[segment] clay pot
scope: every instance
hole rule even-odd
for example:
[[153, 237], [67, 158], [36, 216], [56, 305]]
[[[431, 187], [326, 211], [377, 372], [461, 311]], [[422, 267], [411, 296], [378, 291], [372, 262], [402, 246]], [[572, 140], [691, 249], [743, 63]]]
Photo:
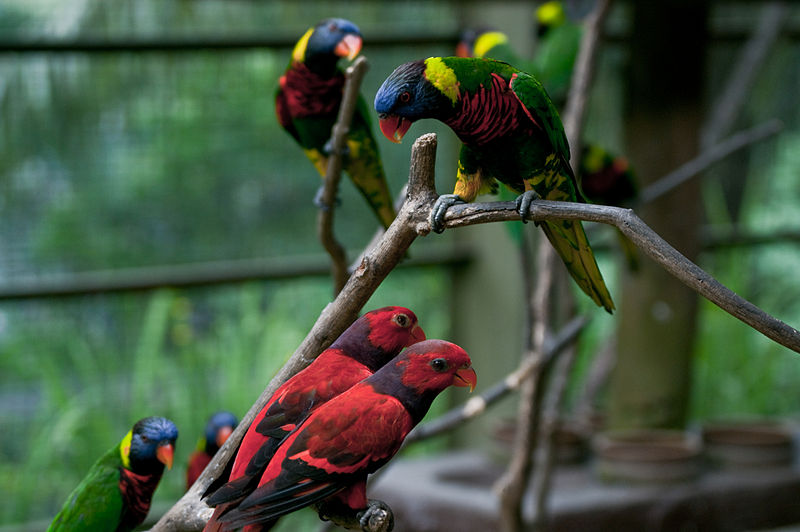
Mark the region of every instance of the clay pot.
[[652, 483], [679, 482], [692, 479], [699, 475], [701, 468], [701, 454], [702, 446], [699, 438], [686, 432], [667, 430], [632, 430], [628, 431], [611, 431], [598, 434], [592, 441], [592, 446], [595, 456], [595, 471], [601, 480]]
[[724, 468], [781, 467], [790, 465], [794, 458], [794, 448], [792, 432], [779, 424], [761, 421], [711, 422], [703, 426], [702, 435], [705, 445], [705, 454], [713, 466]]

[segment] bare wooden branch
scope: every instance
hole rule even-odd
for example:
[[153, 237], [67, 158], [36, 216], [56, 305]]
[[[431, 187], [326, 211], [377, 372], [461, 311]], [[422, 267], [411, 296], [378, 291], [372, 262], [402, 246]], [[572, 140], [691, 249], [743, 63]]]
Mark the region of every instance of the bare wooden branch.
[[608, 340], [602, 348], [595, 353], [588, 373], [581, 386], [581, 390], [573, 411], [578, 424], [583, 428], [591, 427], [596, 408], [595, 401], [606, 382], [616, 362], [617, 340], [615, 336]]
[[701, 136], [701, 148], [709, 148], [730, 131], [736, 119], [740, 114], [754, 83], [757, 79], [765, 60], [780, 34], [781, 27], [787, 19], [788, 6], [783, 1], [772, 1], [764, 6], [759, 21], [750, 38], [744, 47], [738, 60], [725, 85], [725, 91], [717, 100]]
[[736, 225], [724, 227], [709, 226], [701, 228], [701, 235], [703, 243], [705, 249], [715, 249], [735, 247], [749, 247], [780, 244], [795, 244], [800, 242], [800, 228], [788, 228], [776, 230], [754, 232], [747, 228], [743, 228]]
[[727, 157], [736, 151], [773, 136], [780, 132], [783, 128], [783, 123], [779, 120], [773, 119], [752, 128], [741, 131], [712, 146], [708, 147], [699, 155], [651, 184], [642, 191], [638, 199], [638, 203], [649, 203], [671, 191], [693, 177], [698, 175], [713, 164]]
[[556, 359], [552, 369], [543, 404], [542, 420], [538, 444], [535, 474], [531, 483], [534, 505], [534, 531], [540, 531], [547, 530], [548, 516], [547, 502], [552, 484], [552, 474], [555, 466], [556, 450], [556, 435], [561, 422], [561, 408], [572, 371], [577, 355], [577, 349], [572, 346]]
[[[800, 333], [794, 328], [771, 316], [758, 307], [734, 293], [677, 251], [649, 227], [630, 209], [608, 206], [537, 200], [531, 204], [529, 220], [539, 221], [557, 219], [585, 220], [616, 226], [638, 247], [679, 280], [727, 312], [776, 342], [800, 354]], [[458, 204], [450, 207], [445, 216], [447, 228], [504, 220], [520, 220], [514, 202], [493, 202], [489, 203]]]
[[342, 102], [339, 109], [337, 120], [332, 130], [327, 169], [320, 198], [322, 205], [318, 212], [317, 219], [318, 236], [323, 246], [331, 257], [332, 265], [332, 275], [334, 283], [334, 294], [338, 294], [344, 285], [348, 276], [345, 250], [334, 236], [334, 212], [343, 164], [343, 152], [346, 146], [346, 140], [359, 97], [359, 89], [364, 76], [369, 68], [365, 57], [360, 56], [345, 71], [345, 83]]
[[603, 24], [610, 5], [610, 0], [598, 0], [592, 12], [584, 24], [579, 51], [576, 59], [567, 102], [563, 118], [563, 124], [566, 131], [571, 152], [576, 159], [580, 156], [582, 145], [581, 137], [591, 85], [594, 76], [596, 61], [596, 51], [601, 37]]
[[[469, 399], [462, 405], [454, 408], [433, 420], [417, 426], [405, 439], [404, 445], [424, 440], [444, 433], [485, 412], [489, 407], [519, 388], [521, 382], [530, 376], [538, 365], [531, 360], [525, 359], [516, 369], [502, 380], [489, 387], [480, 395]], [[584, 315], [573, 319], [563, 327], [555, 338], [545, 344], [545, 365], [554, 358], [559, 356], [565, 348], [571, 345], [590, 320]]]
[[187, 492], [153, 527], [152, 531], [193, 531], [202, 530], [212, 511], [200, 498], [209, 485], [221, 474], [255, 416], [278, 387], [290, 377], [305, 367], [352, 323], [356, 315], [383, 280], [402, 258], [413, 241], [420, 234], [426, 234], [429, 230], [428, 216], [436, 197], [434, 182], [435, 155], [437, 142], [434, 133], [417, 138], [412, 151], [408, 190], [409, 196], [392, 224], [372, 251], [366, 255], [334, 301], [326, 306], [304, 340], [280, 371], [273, 378], [234, 431], [195, 483]]
[[537, 444], [543, 394], [543, 379], [545, 364], [544, 344], [550, 321], [550, 298], [553, 286], [555, 259], [555, 252], [547, 239], [540, 237], [537, 252], [537, 280], [533, 293], [529, 299], [529, 313], [532, 318], [531, 333], [526, 341], [526, 352], [522, 359], [533, 366], [531, 373], [522, 383], [518, 405], [516, 428], [512, 445], [511, 457], [507, 469], [494, 486], [494, 491], [498, 494], [500, 506], [499, 513], [501, 529], [506, 532], [517, 532], [523, 530], [522, 500], [527, 487], [533, 465], [533, 450]]

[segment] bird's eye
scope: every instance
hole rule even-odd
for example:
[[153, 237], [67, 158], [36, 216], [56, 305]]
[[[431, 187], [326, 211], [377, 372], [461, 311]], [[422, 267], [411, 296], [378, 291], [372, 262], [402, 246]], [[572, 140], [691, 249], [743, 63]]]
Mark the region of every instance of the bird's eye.
[[411, 319], [405, 314], [401, 314], [394, 315], [394, 320], [400, 327], [404, 327], [404, 328], [409, 326], [411, 322]]
[[147, 443], [149, 442], [149, 438], [147, 436], [141, 435], [140, 438], [141, 442], [146, 444]]
[[438, 358], [431, 360], [430, 365], [435, 371], [440, 372], [445, 371], [448, 367], [447, 361], [443, 358]]
[[399, 98], [400, 102], [405, 103], [409, 102], [411, 98], [411, 94], [407, 91], [405, 91], [400, 94]]
[[328, 29], [332, 32], [336, 30], [337, 30], [337, 26], [335, 23], [331, 23], [328, 25]]

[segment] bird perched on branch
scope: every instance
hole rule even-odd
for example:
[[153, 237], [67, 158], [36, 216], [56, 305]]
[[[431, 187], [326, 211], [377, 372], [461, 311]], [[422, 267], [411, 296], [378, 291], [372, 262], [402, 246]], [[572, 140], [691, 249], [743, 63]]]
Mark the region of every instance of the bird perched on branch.
[[205, 427], [203, 437], [200, 438], [196, 450], [190, 455], [186, 475], [186, 488], [189, 489], [210, 462], [213, 457], [230, 435], [236, 427], [238, 423], [236, 416], [232, 413], [227, 411], [220, 411], [212, 415], [209, 419]]
[[524, 70], [528, 71], [526, 62], [515, 52], [511, 46], [508, 36], [503, 32], [488, 28], [482, 29], [468, 29], [463, 31], [460, 39], [456, 47], [456, 55], [459, 57], [486, 57], [506, 62]]
[[165, 465], [171, 469], [174, 456], [174, 445], [179, 433], [173, 422], [163, 417], [148, 417], [138, 421], [120, 442], [108, 451], [92, 466], [87, 475], [69, 496], [49, 527], [48, 531], [131, 531], [143, 522], [149, 510], [152, 496], [160, 480]]
[[[326, 174], [330, 152], [330, 137], [342, 102], [345, 77], [337, 65], [339, 59], [345, 57], [350, 60], [357, 56], [362, 46], [362, 38], [357, 25], [343, 19], [334, 18], [321, 21], [302, 36], [294, 48], [289, 65], [280, 80], [276, 98], [276, 112], [279, 123], [297, 142], [323, 178]], [[395, 213], [377, 145], [372, 133], [369, 111], [365, 101], [360, 95], [346, 141], [346, 148], [343, 157], [343, 168], [369, 204], [383, 227], [388, 227], [394, 219]], [[320, 204], [319, 192], [315, 201]]]
[[208, 505], [217, 507], [205, 530], [219, 530], [218, 517], [233, 508], [252, 493], [280, 443], [310, 412], [372, 374], [397, 355], [405, 347], [425, 340], [425, 334], [413, 312], [405, 307], [389, 306], [368, 312], [359, 318], [307, 367], [279, 387], [256, 417], [242, 440], [227, 483], [217, 489], [205, 500]]
[[355, 512], [367, 508], [366, 487], [367, 476], [389, 461], [399, 449], [406, 435], [424, 417], [436, 396], [450, 385], [475, 388], [476, 376], [467, 353], [457, 345], [440, 340], [428, 340], [411, 346], [372, 375], [313, 411], [281, 444], [259, 481], [258, 487], [233, 509], [220, 517], [224, 527], [231, 529], [247, 525], [268, 523], [286, 514], [315, 503], [325, 502], [326, 507], [341, 507]]
[[[399, 142], [415, 120], [432, 117], [446, 123], [463, 142], [459, 158], [455, 193], [439, 196], [433, 208], [432, 227], [437, 233], [443, 230], [445, 213], [451, 205], [461, 202], [471, 202], [481, 193], [496, 192], [496, 179], [518, 194], [517, 208], [523, 220], [527, 217], [532, 200], [539, 198], [558, 201], [582, 201], [580, 190], [569, 162], [570, 154], [567, 139], [559, 115], [541, 84], [532, 76], [506, 63], [489, 59], [449, 57], [432, 57], [400, 65], [383, 83], [375, 96], [375, 108], [379, 115], [381, 131], [392, 141]], [[578, 285], [597, 304], [612, 312], [614, 306], [580, 221], [550, 220], [539, 224]]]

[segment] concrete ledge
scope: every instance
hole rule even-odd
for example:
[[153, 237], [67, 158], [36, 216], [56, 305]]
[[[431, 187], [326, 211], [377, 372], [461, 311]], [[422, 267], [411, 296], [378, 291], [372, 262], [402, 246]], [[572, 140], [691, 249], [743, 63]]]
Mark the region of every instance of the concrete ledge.
[[[550, 498], [551, 520], [548, 530], [590, 531], [595, 530], [616, 530], [677, 531], [682, 530], [727, 531], [765, 529], [800, 523], [800, 471], [797, 467], [750, 469], [735, 471], [709, 471], [695, 481], [661, 485], [627, 485], [602, 483], [595, 478], [589, 466], [559, 467], [554, 477], [554, 490]], [[491, 489], [492, 484], [501, 474], [502, 468], [476, 453], [455, 453], [423, 459], [398, 460], [369, 488], [369, 496], [386, 501], [395, 512], [396, 532], [461, 532], [498, 530], [498, 499]], [[526, 519], [532, 521], [532, 500], [528, 496], [524, 510]]]

